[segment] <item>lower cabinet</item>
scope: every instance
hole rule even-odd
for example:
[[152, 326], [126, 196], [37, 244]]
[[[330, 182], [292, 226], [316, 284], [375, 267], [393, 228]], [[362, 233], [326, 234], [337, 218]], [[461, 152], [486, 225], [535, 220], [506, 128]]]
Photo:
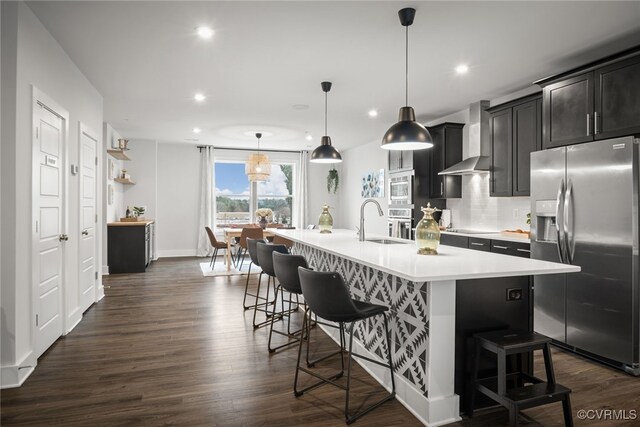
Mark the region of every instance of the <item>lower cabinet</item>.
[[138, 225], [108, 225], [108, 265], [110, 274], [144, 272], [152, 260], [153, 252], [153, 223], [143, 223]]
[[486, 251], [508, 255], [529, 258], [530, 256], [530, 243], [526, 242], [517, 242], [494, 239], [489, 239], [442, 233], [440, 243], [444, 245], [471, 249], [475, 250]]

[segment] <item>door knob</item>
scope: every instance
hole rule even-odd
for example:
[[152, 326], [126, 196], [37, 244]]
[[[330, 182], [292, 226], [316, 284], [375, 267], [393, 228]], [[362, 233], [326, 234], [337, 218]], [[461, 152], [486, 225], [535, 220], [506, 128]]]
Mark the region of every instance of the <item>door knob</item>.
[[82, 233], [82, 235], [87, 236], [89, 235], [89, 231], [87, 230], [83, 230]]
[[68, 235], [64, 234], [60, 234], [62, 235], [59, 235], [59, 241], [68, 241]]

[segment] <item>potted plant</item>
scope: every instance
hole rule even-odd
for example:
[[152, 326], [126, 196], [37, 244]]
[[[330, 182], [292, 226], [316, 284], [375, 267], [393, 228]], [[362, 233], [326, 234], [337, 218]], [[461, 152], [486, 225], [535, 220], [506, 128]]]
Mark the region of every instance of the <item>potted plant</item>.
[[271, 209], [267, 208], [261, 208], [256, 210], [255, 214], [258, 219], [259, 217], [259, 221], [258, 223], [262, 229], [266, 229], [268, 222], [267, 218], [269, 217], [269, 218], [273, 216], [273, 212]]
[[133, 215], [140, 220], [144, 220], [144, 216], [143, 216], [146, 210], [146, 208], [141, 206], [142, 207], [139, 207], [133, 206], [132, 211], [133, 209]]
[[338, 188], [339, 184], [339, 178], [338, 171], [334, 168], [332, 168], [329, 172], [327, 178], [327, 187], [328, 193], [334, 192], [332, 193], [335, 194]]

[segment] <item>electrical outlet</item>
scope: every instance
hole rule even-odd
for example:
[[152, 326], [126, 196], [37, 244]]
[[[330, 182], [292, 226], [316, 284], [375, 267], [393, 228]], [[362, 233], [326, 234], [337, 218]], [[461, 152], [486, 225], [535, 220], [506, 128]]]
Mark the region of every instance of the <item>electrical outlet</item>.
[[518, 301], [522, 300], [523, 295], [522, 294], [522, 289], [520, 288], [508, 288], [506, 292], [506, 301]]
[[519, 209], [515, 208], [514, 210], [513, 208], [513, 218], [516, 219], [519, 217]]

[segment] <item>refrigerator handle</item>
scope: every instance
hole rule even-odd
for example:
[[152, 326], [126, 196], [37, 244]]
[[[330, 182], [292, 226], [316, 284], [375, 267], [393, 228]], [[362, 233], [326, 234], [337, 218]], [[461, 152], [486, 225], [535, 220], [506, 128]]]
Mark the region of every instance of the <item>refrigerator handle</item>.
[[564, 185], [564, 179], [562, 179], [558, 190], [556, 202], [556, 223], [555, 223], [557, 235], [557, 246], [560, 262], [566, 263], [564, 253], [564, 225], [560, 223], [563, 219], [563, 215], [561, 215], [561, 209], [564, 205], [564, 194], [565, 190]]
[[567, 260], [569, 264], [573, 264], [573, 257], [575, 253], [575, 242], [573, 228], [573, 215], [572, 209], [573, 209], [571, 201], [572, 199], [572, 193], [573, 189], [571, 180], [568, 180], [564, 201], [564, 210], [563, 214], [564, 218], [563, 222], [565, 238], [565, 244]]

